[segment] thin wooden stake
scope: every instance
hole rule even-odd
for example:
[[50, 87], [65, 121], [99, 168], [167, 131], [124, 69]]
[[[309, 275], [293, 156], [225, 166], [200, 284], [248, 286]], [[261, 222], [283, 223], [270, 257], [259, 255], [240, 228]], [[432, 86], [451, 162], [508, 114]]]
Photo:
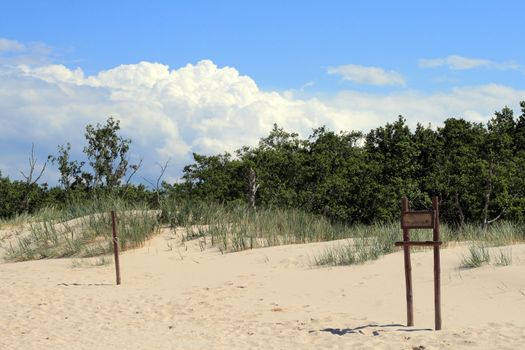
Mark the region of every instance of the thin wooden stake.
[[[435, 314], [435, 330], [441, 330], [442, 323], [441, 314], [441, 299], [440, 276], [440, 249], [439, 245], [435, 245], [433, 249], [434, 251], [434, 292], [435, 296], [434, 300]], [[439, 200], [436, 195], [432, 200], [433, 209], [435, 213], [435, 223], [433, 231], [433, 241], [440, 241], [439, 216]]]
[[[407, 243], [404, 247], [404, 256], [405, 274], [406, 290], [407, 312], [407, 326], [414, 326], [413, 309], [413, 304], [412, 281], [411, 268], [410, 247]], [[408, 199], [405, 197], [403, 197], [401, 203], [402, 213], [405, 213], [409, 211]], [[410, 242], [409, 229], [403, 229], [403, 242]]]
[[119, 257], [119, 249], [118, 245], [117, 228], [116, 216], [115, 211], [111, 211], [112, 225], [112, 232], [114, 251], [115, 266], [116, 274], [116, 284], [119, 285], [121, 284], [120, 270]]

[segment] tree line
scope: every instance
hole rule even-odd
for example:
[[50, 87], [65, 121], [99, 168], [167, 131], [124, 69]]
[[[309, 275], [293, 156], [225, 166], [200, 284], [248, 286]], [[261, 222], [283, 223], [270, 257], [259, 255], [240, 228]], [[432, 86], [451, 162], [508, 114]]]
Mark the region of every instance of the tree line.
[[525, 100], [521, 105], [521, 115], [515, 118], [511, 109], [506, 107], [495, 113], [488, 123], [477, 123], [458, 118], [445, 119], [442, 127], [434, 129], [419, 124], [411, 131], [402, 115], [395, 121], [365, 133], [353, 131], [336, 133], [323, 127], [314, 130], [308, 138], [304, 139], [275, 125], [267, 137], [262, 138], [256, 147], [242, 147], [232, 155], [228, 153], [209, 156], [194, 154], [194, 162], [183, 169], [183, 183], [174, 185], [178, 197], [221, 202], [250, 202], [252, 197], [259, 206], [294, 207], [324, 215], [333, 220], [349, 223], [399, 220], [400, 197], [407, 196], [416, 209], [429, 208], [434, 195], [440, 196], [442, 220], [461, 227], [469, 221], [485, 226], [499, 219], [525, 221], [525, 113]]
[[460, 118], [447, 118], [441, 127], [435, 129], [418, 124], [414, 130], [410, 129], [401, 115], [393, 122], [364, 133], [357, 131], [334, 132], [324, 127], [317, 128], [306, 138], [276, 126], [253, 147], [245, 146], [234, 152], [211, 155], [193, 154], [193, 162], [183, 168], [182, 182], [171, 184], [160, 181], [168, 163], [160, 167], [161, 173], [157, 181], [146, 181], [152, 186], [137, 185], [129, 182], [139, 169], [141, 163], [131, 165], [127, 157], [131, 141], [118, 136], [119, 122], [109, 118], [105, 125], [86, 126], [87, 145], [84, 150], [88, 160], [87, 164], [69, 158], [70, 145], [59, 146], [57, 155], [49, 157], [49, 161], [58, 167], [61, 175], [60, 186], [39, 185], [34, 181], [13, 181], [0, 175], [0, 217], [8, 217], [24, 211], [32, 211], [46, 205], [63, 205], [70, 198], [87, 198], [109, 192], [135, 200], [145, 200], [157, 207], [165, 197], [187, 200], [246, 204], [253, 207], [292, 207], [323, 215], [335, 221], [349, 223], [399, 220], [399, 201], [402, 196], [407, 196], [415, 209], [430, 208], [432, 195], [441, 197], [441, 218], [446, 222], [460, 227], [469, 222], [485, 226], [500, 219], [525, 222], [525, 102], [522, 101], [520, 115], [516, 117], [511, 109], [506, 107], [496, 112], [487, 123], [470, 122]]

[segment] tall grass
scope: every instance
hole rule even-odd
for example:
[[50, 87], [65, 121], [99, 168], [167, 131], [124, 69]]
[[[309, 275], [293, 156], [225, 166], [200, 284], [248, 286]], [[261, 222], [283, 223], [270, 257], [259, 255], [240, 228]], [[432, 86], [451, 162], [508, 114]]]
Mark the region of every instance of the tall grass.
[[223, 252], [230, 252], [279, 245], [301, 243], [319, 242], [350, 237], [350, 233], [347, 226], [332, 223], [323, 216], [311, 214], [297, 209], [277, 209], [271, 208], [254, 210], [242, 205], [225, 206], [199, 202], [171, 203], [167, 202], [162, 205], [163, 217], [174, 227], [185, 227], [187, 239], [206, 236], [210, 236], [212, 245], [217, 247]]
[[460, 268], [475, 268], [490, 264], [492, 260], [498, 266], [508, 266], [512, 264], [512, 248], [496, 249], [498, 248], [490, 248], [486, 242], [474, 242], [469, 245], [469, 251], [467, 255], [464, 255], [460, 264]]
[[[6, 225], [24, 225], [28, 234], [20, 234], [7, 248], [9, 259], [14, 261], [72, 256], [81, 257], [101, 256], [111, 251], [111, 227], [110, 210], [116, 210], [119, 218], [119, 237], [122, 250], [140, 246], [156, 232], [162, 220], [173, 228], [185, 228], [185, 239], [202, 238], [201, 250], [209, 242], [224, 253], [278, 245], [339, 240], [346, 240], [323, 250], [314, 260], [317, 265], [344, 265], [361, 263], [375, 259], [394, 250], [394, 242], [401, 239], [401, 229], [398, 221], [368, 225], [345, 225], [331, 222], [323, 216], [308, 213], [297, 209], [261, 208], [255, 211], [244, 205], [235, 204], [225, 205], [200, 201], [184, 201], [168, 198], [161, 201], [161, 211], [152, 211], [146, 203], [130, 203], [114, 197], [107, 197], [86, 201], [70, 201], [63, 208], [47, 207], [30, 216], [22, 216], [1, 224]], [[525, 225], [505, 221], [492, 224], [486, 231], [474, 225], [465, 225], [461, 231], [447, 225], [441, 225], [441, 237], [445, 244], [461, 241], [485, 242], [489, 246], [499, 246], [523, 241], [525, 237]], [[411, 240], [431, 240], [432, 230], [411, 230]], [[497, 258], [503, 265], [509, 261], [508, 254], [502, 254]], [[470, 257], [477, 260], [479, 251], [473, 251]]]
[[468, 224], [461, 229], [455, 229], [443, 224], [442, 232], [445, 231], [444, 239], [448, 242], [453, 241], [482, 241], [487, 243], [491, 246], [498, 246], [518, 243], [525, 241], [525, 224], [508, 221], [498, 221], [490, 225], [484, 230], [480, 225]]
[[[162, 205], [163, 218], [173, 227], [184, 227], [186, 232], [186, 240], [201, 237], [210, 237], [212, 245], [218, 247], [223, 253], [277, 245], [315, 242], [348, 239], [341, 243], [327, 248], [314, 258], [316, 265], [344, 265], [361, 263], [375, 259], [394, 250], [394, 242], [402, 239], [399, 221], [368, 225], [354, 225], [350, 226], [332, 223], [322, 216], [311, 214], [295, 209], [285, 209], [267, 208], [254, 211], [244, 206], [226, 206], [213, 203], [165, 201]], [[491, 225], [485, 230], [478, 226], [470, 224], [466, 225], [460, 230], [445, 224], [441, 224], [441, 240], [446, 244], [464, 241], [481, 241], [491, 246], [505, 245], [520, 242], [525, 239], [525, 225], [509, 222], [498, 222]], [[410, 230], [411, 240], [432, 240], [432, 230]], [[414, 247], [411, 250], [423, 250], [432, 248]], [[499, 260], [506, 261], [505, 257]]]
[[480, 227], [469, 225], [463, 230], [457, 233], [457, 241], [465, 241], [469, 242], [468, 253], [464, 255], [460, 264], [459, 268], [476, 268], [488, 264], [494, 261], [497, 266], [506, 266], [512, 264], [512, 252], [511, 248], [505, 249], [496, 249], [495, 247], [510, 245], [525, 241], [525, 225], [522, 223], [518, 223], [506, 221], [502, 221], [491, 224], [485, 231]]
[[356, 225], [349, 228], [349, 231], [353, 238], [349, 239], [338, 245], [326, 248], [318, 256], [314, 257], [314, 261], [315, 265], [324, 266], [329, 265], [333, 266], [359, 264], [367, 261], [374, 260], [386, 254], [393, 252], [395, 240], [399, 240], [399, 223], [377, 223], [369, 226], [360, 225]]
[[107, 197], [83, 202], [72, 202], [63, 209], [48, 208], [39, 212], [27, 222], [28, 230], [19, 234], [15, 241], [10, 243], [7, 248], [7, 260], [17, 261], [74, 256], [81, 257], [86, 257], [102, 255], [112, 251], [112, 231], [110, 211], [115, 209], [118, 219], [118, 233], [120, 246], [122, 250], [140, 246], [155, 232], [159, 225], [158, 213], [150, 210], [146, 204], [131, 204], [116, 198]]

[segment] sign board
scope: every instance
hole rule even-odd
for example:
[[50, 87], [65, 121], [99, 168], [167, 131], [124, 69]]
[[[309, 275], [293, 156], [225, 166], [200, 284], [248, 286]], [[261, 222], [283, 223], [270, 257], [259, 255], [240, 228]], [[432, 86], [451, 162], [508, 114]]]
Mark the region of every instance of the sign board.
[[434, 211], [411, 211], [402, 213], [401, 227], [404, 229], [429, 228], [434, 228]]
[[[440, 246], [442, 242], [440, 240], [439, 214], [439, 198], [435, 195], [432, 199], [432, 210], [426, 211], [410, 211], [409, 206], [408, 199], [404, 196], [401, 201], [401, 226], [403, 230], [403, 241], [399, 242], [395, 242], [395, 246], [402, 246], [404, 251], [405, 278], [406, 290], [407, 312], [407, 326], [414, 326], [413, 309], [412, 271], [410, 255], [410, 246], [433, 246], [434, 260], [434, 298], [435, 320], [435, 329], [440, 331], [442, 326], [441, 309], [440, 256]], [[422, 228], [433, 229], [433, 234], [432, 241], [410, 241], [410, 229], [424, 229]]]

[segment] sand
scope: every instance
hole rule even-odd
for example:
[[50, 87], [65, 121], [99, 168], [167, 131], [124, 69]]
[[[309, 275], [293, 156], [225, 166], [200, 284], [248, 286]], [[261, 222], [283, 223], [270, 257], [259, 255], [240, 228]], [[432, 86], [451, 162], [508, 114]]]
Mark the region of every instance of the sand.
[[214, 249], [201, 250], [196, 240], [182, 244], [167, 228], [142, 248], [125, 252], [121, 255], [122, 285], [115, 286], [114, 265], [92, 266], [75, 258], [0, 264], [0, 349], [441, 349], [525, 349], [525, 245], [512, 246], [513, 262], [511, 266], [489, 266], [473, 269], [458, 269], [466, 246], [442, 249], [442, 291], [443, 331], [434, 332], [432, 251], [412, 253], [415, 317], [415, 327], [405, 328], [406, 316], [405, 291], [402, 252], [397, 252], [365, 265], [323, 268], [312, 267], [312, 258], [327, 246], [338, 242], [273, 247], [223, 255]]

